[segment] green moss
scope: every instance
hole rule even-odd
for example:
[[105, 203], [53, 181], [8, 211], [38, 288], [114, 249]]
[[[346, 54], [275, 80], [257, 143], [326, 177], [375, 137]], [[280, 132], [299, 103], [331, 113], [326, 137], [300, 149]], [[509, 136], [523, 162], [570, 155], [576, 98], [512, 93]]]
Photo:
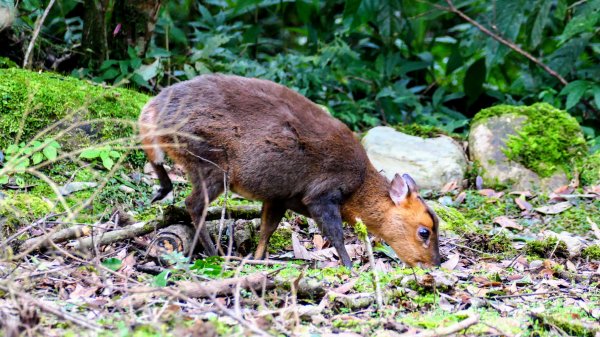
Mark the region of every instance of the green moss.
[[501, 105], [481, 110], [473, 119], [473, 125], [481, 121], [491, 117], [509, 114], [520, 115], [527, 118], [516, 135], [509, 136], [506, 145], [505, 154], [509, 159], [522, 164], [543, 177], [548, 177], [561, 168], [568, 174], [587, 151], [587, 147], [580, 127], [577, 121], [565, 111], [557, 109], [546, 103], [539, 103], [529, 106], [517, 106]]
[[[53, 206], [40, 197], [25, 193], [17, 193], [9, 191], [5, 191], [6, 197], [7, 198], [0, 200], [0, 219], [5, 218], [7, 223], [2, 227], [6, 230], [12, 230], [22, 224], [29, 224], [34, 221], [39, 219], [48, 214], [53, 208]], [[9, 234], [7, 231], [3, 234]]]
[[268, 250], [271, 253], [276, 253], [285, 250], [289, 249], [292, 245], [291, 238], [292, 230], [288, 228], [280, 227], [273, 233], [269, 241]]
[[513, 249], [512, 245], [512, 241], [503, 231], [494, 235], [490, 235], [485, 233], [467, 233], [464, 237], [469, 244], [469, 247], [488, 253], [502, 253], [511, 252]]
[[460, 212], [456, 209], [451, 207], [447, 207], [436, 203], [432, 203], [432, 207], [433, 209], [441, 220], [440, 227], [443, 230], [449, 230], [459, 234], [467, 233], [471, 232], [476, 231], [476, 227], [473, 225], [473, 221], [467, 218]]
[[398, 131], [410, 135], [425, 138], [432, 138], [437, 137], [441, 135], [445, 135], [450, 136], [454, 138], [461, 138], [461, 136], [454, 134], [450, 134], [442, 129], [434, 126], [429, 125], [413, 124], [402, 124], [394, 125], [393, 128]]
[[566, 244], [554, 237], [549, 237], [548, 239], [542, 240], [531, 241], [526, 244], [525, 249], [526, 254], [532, 256], [543, 258], [549, 258], [553, 251], [553, 256], [558, 257], [568, 257], [569, 253]]
[[596, 244], [598, 245], [593, 245], [589, 246], [584, 249], [583, 250], [581, 256], [584, 258], [588, 258], [591, 260], [600, 260], [600, 245]]
[[48, 72], [39, 73], [15, 68], [0, 69], [0, 130], [3, 130], [3, 136], [0, 140], [0, 148], [4, 148], [14, 140], [23, 124], [22, 139], [30, 139], [37, 133], [47, 127], [52, 123], [68, 116], [71, 112], [76, 111], [74, 119], [81, 122], [98, 118], [106, 119], [100, 129], [97, 124], [92, 126], [91, 133], [98, 132], [103, 139], [114, 139], [130, 136], [133, 130], [130, 125], [113, 121], [110, 119], [136, 120], [144, 104], [149, 100], [148, 96], [131, 90], [120, 88], [105, 87], [77, 79]]
[[580, 177], [581, 185], [586, 186], [600, 184], [600, 151], [599, 151], [592, 154], [583, 159], [580, 171]]
[[508, 198], [495, 199], [486, 197], [479, 194], [477, 191], [470, 190], [466, 192], [466, 196], [464, 202], [460, 205], [459, 209], [466, 218], [485, 224], [491, 224], [494, 218], [504, 215], [509, 216], [518, 216], [520, 212], [514, 201]]

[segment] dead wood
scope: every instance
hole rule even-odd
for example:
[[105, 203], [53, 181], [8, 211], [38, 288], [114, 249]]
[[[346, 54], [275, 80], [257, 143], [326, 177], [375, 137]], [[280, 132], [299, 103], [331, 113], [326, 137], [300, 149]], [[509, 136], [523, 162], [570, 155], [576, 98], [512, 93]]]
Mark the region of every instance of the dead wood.
[[274, 282], [268, 278], [269, 273], [265, 272], [260, 272], [253, 274], [227, 279], [214, 280], [200, 283], [201, 282], [183, 281], [177, 282], [177, 290], [189, 297], [198, 298], [198, 297], [209, 298], [218, 296], [233, 295], [237, 285], [244, 289], [258, 291], [262, 289], [272, 289], [274, 286]]
[[169, 226], [158, 231], [154, 238], [150, 244], [147, 252], [150, 257], [158, 258], [164, 254], [179, 252], [185, 255], [189, 253], [194, 233], [194, 229], [188, 225], [178, 224]]
[[20, 247], [20, 251], [30, 251], [48, 248], [51, 246], [50, 242], [59, 243], [69, 240], [89, 235], [91, 234], [91, 227], [87, 225], [77, 225], [67, 228], [65, 228], [56, 232], [47, 234], [42, 236], [31, 238], [23, 242]]
[[93, 248], [94, 244], [101, 245], [107, 245], [116, 242], [150, 233], [153, 231], [166, 227], [166, 222], [151, 221], [149, 222], [142, 222], [134, 224], [118, 230], [110, 231], [98, 236], [94, 235], [84, 238], [73, 244], [73, 248], [84, 251]]

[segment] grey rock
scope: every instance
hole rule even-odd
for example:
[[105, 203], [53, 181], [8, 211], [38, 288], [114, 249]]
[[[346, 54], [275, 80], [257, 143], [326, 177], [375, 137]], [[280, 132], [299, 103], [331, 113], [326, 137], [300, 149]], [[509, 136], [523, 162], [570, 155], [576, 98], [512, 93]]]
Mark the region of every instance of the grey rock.
[[71, 182], [59, 188], [59, 192], [64, 196], [80, 191], [96, 187], [98, 184], [94, 182]]
[[376, 127], [368, 131], [362, 142], [369, 158], [377, 170], [383, 170], [383, 174], [389, 179], [393, 178], [396, 173], [402, 174], [407, 173], [413, 178], [421, 189], [440, 190], [448, 183], [454, 181], [461, 185], [467, 168], [467, 160], [461, 145], [449, 137], [443, 136], [427, 139], [408, 135], [397, 131], [389, 127]]
[[546, 192], [551, 191], [561, 186], [568, 184], [568, 178], [564, 172], [557, 172], [552, 177], [540, 178], [536, 173], [519, 163], [509, 160], [504, 153], [509, 135], [515, 135], [523, 123], [528, 119], [524, 116], [513, 114], [508, 114], [500, 116], [492, 117], [476, 123], [471, 127], [469, 138], [469, 146], [470, 158], [481, 166], [481, 174], [486, 184], [500, 184], [511, 185], [514, 190], [521, 190], [540, 189]]

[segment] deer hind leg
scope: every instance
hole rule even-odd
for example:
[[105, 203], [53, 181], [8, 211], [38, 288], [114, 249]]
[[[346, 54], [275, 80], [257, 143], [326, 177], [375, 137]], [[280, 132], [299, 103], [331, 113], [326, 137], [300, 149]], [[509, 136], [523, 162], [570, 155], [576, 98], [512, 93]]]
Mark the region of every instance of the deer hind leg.
[[187, 210], [197, 231], [199, 231], [199, 239], [207, 255], [212, 256], [217, 255], [216, 248], [208, 232], [204, 223], [200, 224], [204, 209], [208, 204], [219, 196], [224, 190], [223, 172], [219, 169], [214, 167], [197, 167], [188, 170], [189, 179], [192, 185], [192, 193], [186, 198], [185, 202]]
[[286, 210], [286, 208], [280, 203], [272, 201], [265, 201], [263, 204], [262, 209], [259, 241], [254, 255], [255, 259], [260, 259], [264, 258], [267, 250], [269, 239], [277, 228]]

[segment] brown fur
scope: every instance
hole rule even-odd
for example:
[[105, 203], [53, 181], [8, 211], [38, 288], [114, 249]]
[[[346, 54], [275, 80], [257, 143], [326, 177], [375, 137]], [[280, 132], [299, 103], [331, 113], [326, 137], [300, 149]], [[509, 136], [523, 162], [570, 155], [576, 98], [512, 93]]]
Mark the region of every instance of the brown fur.
[[[205, 189], [211, 201], [223, 192], [225, 171], [230, 189], [248, 198], [263, 201], [263, 219], [257, 257], [263, 256], [269, 239], [287, 208], [316, 219], [337, 248], [344, 251], [340, 212], [343, 219], [353, 224], [357, 217], [362, 219], [370, 231], [386, 240], [403, 260], [411, 265], [419, 263], [431, 265], [440, 263], [437, 245], [437, 226], [431, 212], [414, 190], [398, 206], [389, 198], [390, 183], [373, 168], [364, 150], [352, 132], [340, 121], [330, 116], [306, 98], [287, 88], [269, 81], [224, 75], [205, 75], [168, 87], [146, 105], [140, 117], [140, 130], [144, 147], [156, 171], [161, 169], [161, 150], [186, 169], [193, 187], [192, 193], [186, 200], [186, 205], [196, 224], [204, 206]], [[420, 225], [432, 230], [431, 243], [426, 248], [415, 233]], [[162, 192], [158, 199], [170, 190], [169, 182], [161, 180]]]

